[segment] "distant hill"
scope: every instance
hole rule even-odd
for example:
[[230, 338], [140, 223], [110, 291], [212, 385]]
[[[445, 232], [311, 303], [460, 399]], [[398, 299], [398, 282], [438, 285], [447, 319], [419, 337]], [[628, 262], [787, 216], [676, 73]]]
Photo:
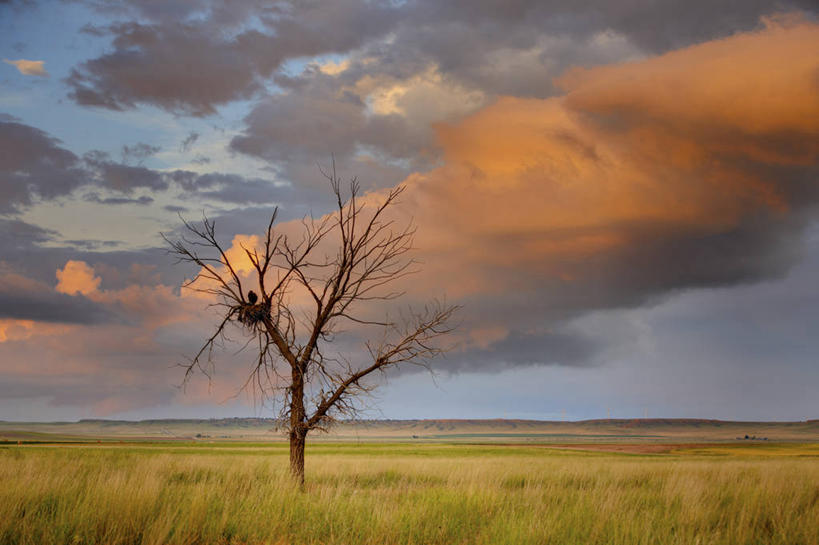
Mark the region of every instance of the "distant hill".
[[[433, 419], [429, 420], [368, 420], [339, 422], [329, 433], [312, 435], [314, 439], [326, 441], [432, 441], [538, 443], [602, 442], [628, 442], [765, 441], [819, 441], [819, 420], [796, 422], [744, 422], [701, 419], [610, 419], [567, 422], [504, 419], [476, 420]], [[261, 418], [200, 419], [168, 419], [133, 421], [94, 419], [66, 422], [21, 423], [0, 421], [0, 440], [15, 441], [86, 440], [251, 441], [276, 441], [285, 439], [277, 420]]]

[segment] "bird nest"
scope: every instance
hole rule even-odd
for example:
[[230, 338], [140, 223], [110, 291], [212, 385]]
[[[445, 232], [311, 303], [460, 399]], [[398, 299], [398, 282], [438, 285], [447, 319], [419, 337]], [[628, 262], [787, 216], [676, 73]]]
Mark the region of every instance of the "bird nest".
[[270, 306], [261, 302], [256, 304], [244, 304], [239, 307], [237, 317], [238, 321], [247, 326], [253, 326], [265, 320], [270, 314]]

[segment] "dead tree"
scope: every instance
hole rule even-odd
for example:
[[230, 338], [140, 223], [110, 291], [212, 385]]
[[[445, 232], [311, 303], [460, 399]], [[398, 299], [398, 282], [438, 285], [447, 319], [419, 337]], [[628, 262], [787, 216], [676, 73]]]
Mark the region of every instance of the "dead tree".
[[[210, 377], [213, 366], [213, 350], [224, 340], [226, 329], [231, 323], [239, 324], [255, 354], [246, 385], [278, 402], [281, 421], [290, 439], [290, 472], [299, 484], [304, 484], [304, 453], [307, 434], [313, 430], [324, 429], [336, 419], [354, 417], [360, 410], [360, 398], [374, 387], [368, 376], [404, 364], [424, 365], [442, 352], [441, 337], [452, 331], [451, 318], [457, 307], [437, 301], [427, 305], [422, 312], [410, 312], [399, 320], [372, 320], [373, 305], [399, 297], [401, 292], [389, 291], [392, 283], [414, 272], [417, 264], [409, 257], [415, 230], [411, 224], [399, 228], [387, 215], [405, 189], [400, 186], [390, 191], [380, 203], [365, 204], [354, 178], [346, 196], [335, 171], [326, 175], [335, 197], [335, 211], [323, 217], [302, 219], [298, 237], [277, 231], [274, 211], [259, 248], [241, 247], [252, 266], [252, 274], [244, 274], [217, 239], [214, 222], [206, 218], [198, 225], [183, 220], [186, 233], [180, 240], [165, 239], [179, 261], [197, 265], [200, 272], [184, 286], [212, 296], [222, 315], [219, 324], [197, 353], [185, 366], [186, 382], [198, 369]], [[362, 350], [347, 355], [331, 352], [336, 335], [346, 328], [365, 328], [371, 333], [373, 327], [378, 328], [377, 340], [362, 341]]]

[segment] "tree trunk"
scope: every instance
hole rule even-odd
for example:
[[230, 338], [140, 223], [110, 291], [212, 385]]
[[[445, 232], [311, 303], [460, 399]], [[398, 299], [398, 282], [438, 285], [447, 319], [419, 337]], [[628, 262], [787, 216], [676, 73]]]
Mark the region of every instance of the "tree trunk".
[[300, 366], [293, 366], [291, 376], [290, 425], [290, 465], [291, 475], [301, 488], [303, 487], [305, 474], [304, 463], [304, 456], [307, 430], [305, 426], [304, 387], [304, 373]]
[[300, 487], [304, 487], [305, 473], [305, 460], [304, 456], [305, 452], [306, 434], [302, 429], [298, 429], [290, 431], [290, 469], [292, 478], [298, 483]]

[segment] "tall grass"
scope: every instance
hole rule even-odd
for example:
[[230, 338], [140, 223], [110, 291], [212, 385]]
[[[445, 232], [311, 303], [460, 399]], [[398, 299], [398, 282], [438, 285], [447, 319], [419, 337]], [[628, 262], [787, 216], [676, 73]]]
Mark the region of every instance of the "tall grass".
[[0, 447], [0, 544], [193, 544], [197, 543], [450, 544], [524, 543], [677, 544], [819, 544], [819, 464], [816, 457], [752, 458], [689, 456], [637, 456], [583, 453], [524, 447], [381, 446], [317, 446], [308, 450], [307, 489], [302, 493], [289, 483], [285, 448]]

